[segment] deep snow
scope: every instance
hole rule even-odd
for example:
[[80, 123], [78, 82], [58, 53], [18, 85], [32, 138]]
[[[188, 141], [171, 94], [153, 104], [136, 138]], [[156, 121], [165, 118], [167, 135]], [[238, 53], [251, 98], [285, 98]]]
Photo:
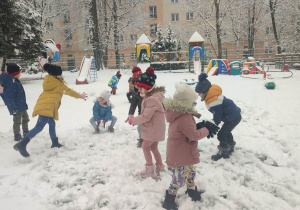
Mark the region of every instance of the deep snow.
[[[107, 70], [98, 72], [99, 79], [86, 85], [74, 85], [78, 73], [63, 72], [68, 86], [79, 92], [87, 92], [89, 96], [86, 101], [63, 96], [57, 123], [57, 134], [64, 147], [51, 149], [51, 142], [48, 132], [48, 126], [30, 142], [27, 148], [32, 157], [26, 159], [13, 149], [12, 117], [1, 99], [0, 100], [0, 209], [46, 210], [63, 209], [73, 210], [78, 209], [161, 209], [165, 191], [168, 187], [171, 180], [170, 170], [162, 173], [160, 178], [156, 180], [150, 178], [142, 180], [138, 175], [145, 162], [142, 150], [136, 147], [138, 135], [135, 127], [125, 124], [129, 107], [126, 95], [128, 88], [127, 80], [131, 75], [131, 70], [120, 70], [123, 75], [118, 86], [117, 95], [112, 96], [111, 100], [116, 106], [112, 113], [118, 118], [113, 135], [109, 133], [94, 134], [89, 120], [92, 115], [93, 100], [105, 89], [109, 89], [107, 83], [116, 70]], [[300, 114], [300, 97], [299, 90], [300, 72], [295, 71], [293, 77], [288, 79], [275, 79], [276, 85], [275, 90], [266, 90], [263, 79], [246, 79], [239, 76], [209, 76], [210, 81], [221, 86], [225, 96], [233, 100], [242, 110], [242, 121], [233, 132], [237, 143], [235, 153], [228, 159], [215, 162], [209, 158], [217, 152], [217, 138], [199, 140], [199, 146], [201, 162], [197, 166], [196, 186], [204, 191], [201, 202], [192, 202], [185, 193], [185, 188], [179, 190], [176, 200], [180, 210], [205, 209], [286, 209], [300, 209], [300, 128], [299, 124]], [[21, 79], [26, 93], [30, 117], [37, 100], [42, 91], [42, 80], [30, 80], [40, 78], [42, 75], [23, 75]], [[171, 97], [175, 90], [175, 83], [191, 78], [195, 78], [194, 74], [186, 73], [171, 73], [167, 72], [157, 72], [157, 84], [166, 86], [166, 97]], [[212, 115], [206, 109], [202, 101], [198, 100], [197, 110], [202, 114], [201, 120], [211, 119]], [[159, 143], [160, 151], [165, 161], [166, 141]], [[28, 127], [33, 128], [37, 119], [32, 117]]]

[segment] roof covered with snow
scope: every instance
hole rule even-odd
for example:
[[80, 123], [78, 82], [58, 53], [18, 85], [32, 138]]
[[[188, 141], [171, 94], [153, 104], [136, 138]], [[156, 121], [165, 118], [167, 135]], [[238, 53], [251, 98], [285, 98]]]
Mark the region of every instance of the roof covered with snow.
[[142, 34], [138, 40], [137, 40], [136, 44], [150, 44], [151, 42], [145, 34]]
[[190, 42], [204, 42], [204, 40], [202, 36], [196, 31], [192, 36], [189, 41]]

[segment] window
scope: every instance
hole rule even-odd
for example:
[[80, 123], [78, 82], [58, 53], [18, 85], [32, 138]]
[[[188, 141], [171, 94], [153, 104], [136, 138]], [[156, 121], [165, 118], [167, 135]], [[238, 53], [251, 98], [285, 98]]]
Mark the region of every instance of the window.
[[72, 40], [72, 34], [71, 29], [65, 29], [65, 40]]
[[131, 41], [137, 41], [137, 35], [135, 34], [130, 34], [130, 37]]
[[186, 12], [186, 20], [189, 21], [193, 20], [193, 13], [192, 12], [188, 12], [187, 14]]
[[224, 48], [222, 50], [222, 58], [228, 59], [227, 58], [227, 50], [228, 49]]
[[92, 37], [89, 33], [87, 39], [87, 44], [92, 44]]
[[150, 6], [149, 9], [149, 18], [157, 18], [157, 15], [156, 6]]
[[120, 35], [118, 36], [119, 42], [123, 42], [123, 35]]
[[172, 21], [179, 21], [179, 13], [173, 13], [171, 14], [172, 16]]
[[224, 29], [220, 29], [220, 34], [222, 37], [226, 37], [227, 34], [225, 30]]
[[65, 15], [64, 13], [64, 23], [70, 23], [70, 14], [68, 11]]
[[273, 47], [271, 47], [267, 46], [266, 48], [265, 46], [265, 53], [268, 54], [272, 54], [273, 52]]
[[67, 56], [68, 58], [67, 57], [68, 70], [71, 70], [75, 68], [75, 57], [74, 59], [73, 55], [69, 55]]
[[72, 45], [68, 44], [67, 43], [66, 48], [72, 48]]
[[226, 14], [225, 12], [220, 12], [220, 13], [219, 17], [222, 18], [223, 18], [227, 15]]
[[47, 29], [53, 29], [53, 23], [51, 22], [47, 22], [46, 25]]
[[130, 56], [131, 60], [136, 60], [137, 56], [136, 58], [136, 53], [131, 53]]
[[211, 34], [209, 30], [205, 30], [204, 34], [205, 38], [207, 38], [211, 37]]
[[204, 14], [204, 18], [207, 20], [211, 19], [211, 15], [212, 17], [211, 13], [207, 12]]
[[125, 61], [124, 58], [124, 54], [119, 54], [119, 61]]
[[157, 30], [157, 24], [150, 24], [150, 36], [156, 36]]
[[271, 26], [267, 26], [266, 29], [266, 35], [271, 34], [273, 34], [273, 28]]
[[178, 0], [171, 0], [172, 3], [178, 3]]

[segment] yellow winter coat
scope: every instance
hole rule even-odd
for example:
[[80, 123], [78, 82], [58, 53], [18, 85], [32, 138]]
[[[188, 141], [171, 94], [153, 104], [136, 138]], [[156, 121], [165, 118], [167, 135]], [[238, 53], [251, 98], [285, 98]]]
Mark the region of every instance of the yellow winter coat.
[[43, 91], [41, 95], [39, 97], [33, 111], [32, 116], [35, 117], [36, 115], [40, 115], [49, 117], [53, 117], [56, 120], [58, 120], [58, 110], [60, 106], [63, 94], [65, 94], [75, 98], [80, 98], [80, 94], [73, 90], [69, 88], [61, 81], [54, 77], [50, 75], [46, 75], [44, 79], [43, 86]]

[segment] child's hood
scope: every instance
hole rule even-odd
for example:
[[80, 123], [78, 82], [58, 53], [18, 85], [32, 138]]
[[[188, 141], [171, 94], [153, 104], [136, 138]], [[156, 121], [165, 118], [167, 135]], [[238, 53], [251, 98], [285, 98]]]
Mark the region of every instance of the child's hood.
[[14, 78], [12, 76], [5, 73], [2, 73], [0, 76], [0, 84], [2, 87], [6, 87], [7, 86], [11, 83]]
[[43, 89], [47, 91], [50, 91], [56, 88], [61, 82], [61, 81], [50, 75], [46, 75], [44, 79], [43, 85]]
[[168, 98], [165, 98], [163, 102], [165, 109], [168, 110], [168, 109], [172, 110], [176, 112], [180, 112], [190, 114], [197, 114], [197, 112], [194, 106], [188, 101], [176, 100]]
[[167, 111], [165, 113], [166, 120], [168, 123], [172, 123], [173, 122], [179, 117], [183, 115], [188, 114], [183, 112], [178, 111], [170, 110], [172, 109], [167, 109]]
[[218, 96], [222, 95], [222, 91], [221, 87], [215, 84], [213, 84], [210, 88], [205, 98], [205, 103], [208, 104], [209, 104], [217, 100]]
[[146, 96], [149, 97], [155, 97], [159, 99], [159, 101], [163, 102], [164, 98], [165, 98], [164, 95], [165, 88], [163, 87], [156, 87], [158, 88], [153, 88], [155, 89], [151, 90], [150, 94], [151, 92], [151, 96], [147, 96], [147, 93]]

